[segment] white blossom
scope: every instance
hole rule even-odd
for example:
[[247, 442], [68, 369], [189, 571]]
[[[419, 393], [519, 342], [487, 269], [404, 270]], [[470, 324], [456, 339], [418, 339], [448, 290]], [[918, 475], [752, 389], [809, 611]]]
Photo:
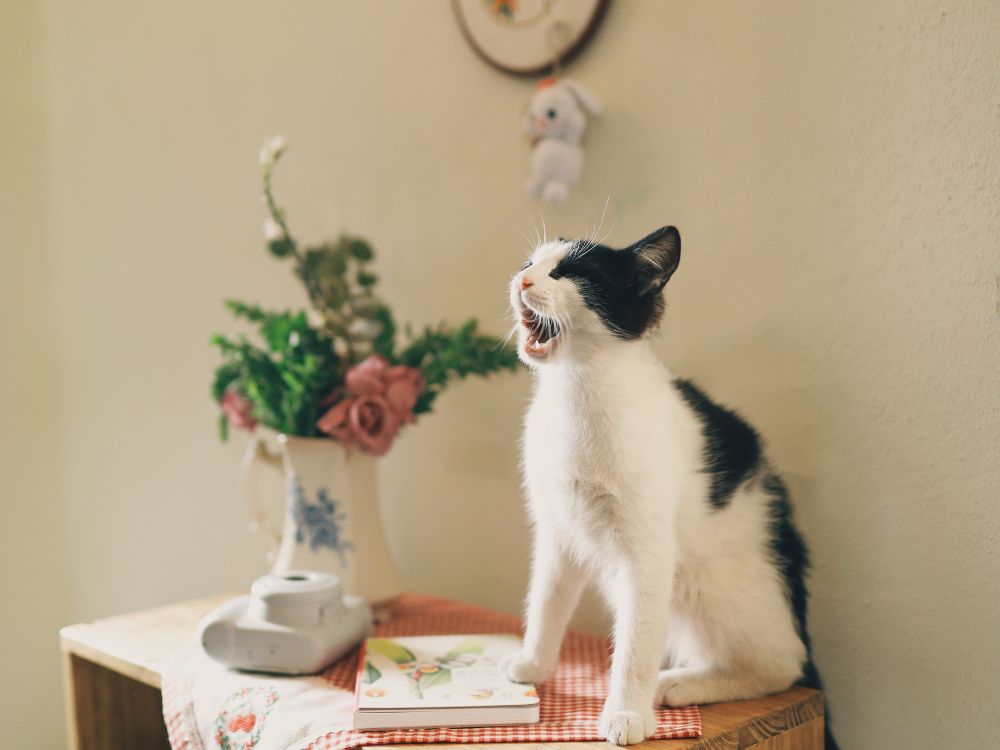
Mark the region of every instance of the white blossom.
[[261, 166], [266, 166], [271, 164], [287, 149], [287, 139], [282, 135], [275, 135], [266, 141], [261, 148], [259, 158]]
[[380, 334], [382, 327], [379, 322], [368, 319], [360, 318], [353, 321], [349, 327], [349, 331], [352, 336], [362, 339], [374, 339]]
[[277, 240], [282, 239], [284, 235], [282, 228], [272, 216], [268, 216], [265, 220], [263, 226], [263, 232], [266, 239], [270, 242]]

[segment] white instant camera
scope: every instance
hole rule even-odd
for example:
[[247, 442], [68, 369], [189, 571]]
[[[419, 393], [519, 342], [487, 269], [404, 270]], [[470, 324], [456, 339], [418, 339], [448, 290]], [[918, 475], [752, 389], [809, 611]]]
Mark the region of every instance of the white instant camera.
[[199, 625], [199, 639], [207, 655], [225, 666], [243, 670], [287, 674], [307, 674], [317, 672], [344, 654], [372, 632], [372, 614], [368, 604], [360, 597], [343, 595], [339, 578], [329, 574], [307, 571], [264, 575], [252, 584], [251, 593], [226, 602], [208, 614]]

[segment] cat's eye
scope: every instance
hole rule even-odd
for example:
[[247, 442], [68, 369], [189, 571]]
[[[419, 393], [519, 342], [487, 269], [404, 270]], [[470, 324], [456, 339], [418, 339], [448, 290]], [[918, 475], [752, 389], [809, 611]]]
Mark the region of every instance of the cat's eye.
[[528, 260], [526, 261], [525, 261], [521, 268], [521, 271], [527, 270], [532, 264], [532, 261]]
[[555, 119], [557, 115], [557, 111], [553, 109], [549, 109], [546, 114], [549, 119]]
[[550, 278], [557, 280], [563, 277], [563, 273], [557, 269], [553, 269], [549, 274]]

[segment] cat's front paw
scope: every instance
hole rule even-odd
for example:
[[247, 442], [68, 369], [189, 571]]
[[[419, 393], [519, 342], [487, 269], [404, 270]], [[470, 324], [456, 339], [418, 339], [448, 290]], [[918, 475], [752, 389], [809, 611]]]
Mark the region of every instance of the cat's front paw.
[[556, 668], [555, 664], [542, 663], [523, 652], [517, 652], [501, 659], [498, 665], [500, 672], [512, 681], [519, 683], [532, 683], [537, 684], [547, 681], [554, 673]]
[[606, 704], [600, 718], [599, 729], [601, 735], [609, 742], [620, 746], [640, 743], [655, 732], [657, 721], [652, 707], [629, 709]]

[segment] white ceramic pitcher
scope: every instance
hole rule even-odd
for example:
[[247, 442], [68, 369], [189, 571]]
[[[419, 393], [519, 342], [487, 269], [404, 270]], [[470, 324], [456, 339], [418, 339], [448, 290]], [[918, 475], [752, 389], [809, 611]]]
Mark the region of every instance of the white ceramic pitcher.
[[[385, 539], [378, 502], [376, 463], [374, 458], [328, 438], [307, 438], [277, 435], [277, 451], [269, 449], [262, 437], [252, 437], [243, 461], [241, 472], [241, 489], [251, 517], [251, 528], [270, 537], [274, 545], [269, 559], [273, 559], [272, 572], [280, 573], [292, 570], [316, 570], [340, 576], [345, 592], [362, 596], [373, 605], [384, 603], [403, 592], [402, 581]], [[259, 503], [255, 472], [261, 463], [282, 469], [285, 480], [285, 512], [281, 531], [272, 523]]]

